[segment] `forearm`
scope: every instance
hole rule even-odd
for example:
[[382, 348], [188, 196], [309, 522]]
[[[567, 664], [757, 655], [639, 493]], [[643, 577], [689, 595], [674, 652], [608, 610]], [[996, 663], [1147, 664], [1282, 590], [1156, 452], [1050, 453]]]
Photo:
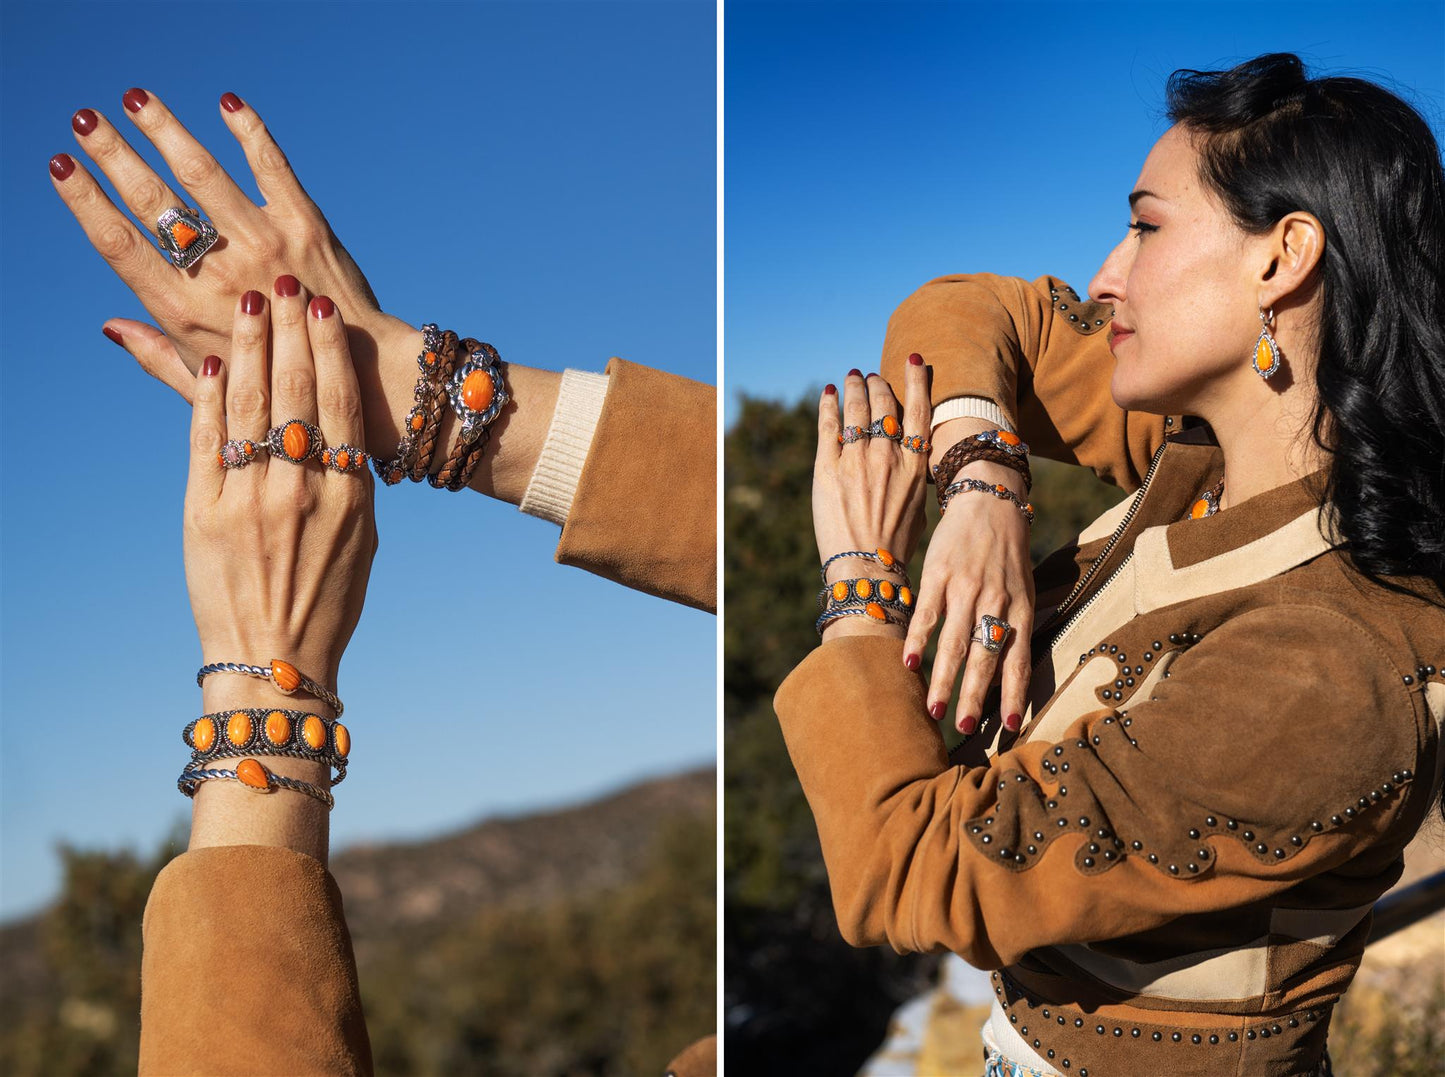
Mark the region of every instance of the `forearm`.
[[[542, 449], [557, 399], [562, 374], [506, 361], [507, 386], [512, 400], [492, 426], [487, 449], [471, 480], [472, 490], [514, 504], [520, 504]], [[380, 315], [374, 329], [359, 331], [367, 358], [356, 361], [361, 388], [368, 451], [384, 460], [394, 455], [401, 436], [401, 424], [411, 407], [418, 376], [417, 357], [423, 348], [421, 331], [387, 315]], [[451, 407], [445, 407], [433, 457], [433, 470], [437, 470], [455, 438], [458, 422]]]

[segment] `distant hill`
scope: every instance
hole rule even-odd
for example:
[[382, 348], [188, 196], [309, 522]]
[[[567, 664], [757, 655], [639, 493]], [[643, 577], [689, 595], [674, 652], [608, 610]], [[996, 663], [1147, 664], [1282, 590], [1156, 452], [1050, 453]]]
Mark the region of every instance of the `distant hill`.
[[[618, 1074], [657, 1072], [688, 1042], [712, 1031], [715, 1017], [715, 770], [710, 768], [653, 780], [568, 809], [485, 821], [449, 835], [427, 841], [354, 846], [331, 858], [356, 950], [364, 1006], [379, 1073]], [[143, 864], [134, 854], [88, 853], [65, 849], [66, 887], [54, 907], [0, 929], [0, 1071], [7, 1075], [134, 1074], [138, 1034], [140, 920], [146, 896], [168, 853]]]

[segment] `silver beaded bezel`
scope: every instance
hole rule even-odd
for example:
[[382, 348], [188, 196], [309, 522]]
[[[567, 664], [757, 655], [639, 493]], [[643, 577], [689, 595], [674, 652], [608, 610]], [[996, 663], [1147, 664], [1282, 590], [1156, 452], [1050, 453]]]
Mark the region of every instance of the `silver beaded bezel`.
[[[500, 358], [490, 345], [483, 345], [471, 353], [466, 360], [452, 375], [447, 385], [446, 393], [453, 409], [463, 424], [458, 436], [466, 445], [475, 441], [483, 429], [494, 421], [510, 399], [500, 367]], [[492, 382], [493, 398], [485, 410], [477, 411], [467, 406], [462, 399], [463, 386], [470, 375], [480, 371], [487, 373]]]
[[[322, 433], [316, 425], [299, 419], [292, 419], [268, 429], [265, 439], [266, 450], [275, 458], [295, 464], [302, 464], [311, 459], [319, 457], [322, 450]], [[284, 431], [294, 423], [298, 423], [303, 426], [309, 435], [308, 451], [302, 458], [293, 458], [284, 449]]]

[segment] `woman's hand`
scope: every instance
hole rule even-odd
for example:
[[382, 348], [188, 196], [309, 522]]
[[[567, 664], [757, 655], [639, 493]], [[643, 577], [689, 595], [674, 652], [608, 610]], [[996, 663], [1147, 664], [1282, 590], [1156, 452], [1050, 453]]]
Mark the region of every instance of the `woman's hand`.
[[[293, 663], [304, 675], [334, 689], [341, 656], [358, 622], [378, 541], [373, 514], [373, 479], [364, 464], [348, 474], [323, 467], [320, 453], [300, 465], [263, 449], [268, 429], [298, 420], [319, 426], [324, 447], [353, 456], [364, 447], [358, 386], [349, 357], [343, 318], [328, 298], [319, 296], [308, 305], [304, 294], [273, 297], [268, 315], [266, 298], [253, 290], [232, 307], [234, 325], [230, 364], [207, 357], [194, 391], [191, 464], [185, 501], [184, 548], [187, 582], [205, 663], [234, 662], [264, 665], [277, 658]], [[217, 675], [205, 679], [207, 711], [233, 706], [267, 706], [282, 701], [255, 701], [272, 687], [245, 677]], [[219, 458], [229, 440], [250, 441], [257, 449], [250, 463], [235, 469], [222, 468]], [[269, 326], [272, 361], [266, 360]]]
[[[916, 547], [923, 521], [922, 509], [927, 455], [908, 451], [890, 439], [877, 437], [839, 445], [843, 425], [865, 427], [888, 416], [901, 421], [903, 434], [927, 436], [931, 411], [927, 387], [927, 370], [915, 355], [906, 369], [903, 415], [888, 382], [874, 374], [865, 380], [856, 369], [844, 379], [843, 414], [840, 422], [836, 391], [829, 385], [820, 402], [818, 450], [815, 465], [812, 502], [815, 530], [820, 556], [824, 561], [840, 552], [888, 550], [904, 565]], [[900, 628], [864, 617], [840, 617], [825, 628], [825, 639], [850, 634], [881, 633], [902, 636]], [[880, 573], [879, 565], [864, 559], [842, 559], [830, 565], [828, 581]]]
[[[1031, 669], [1030, 635], [1032, 630], [1034, 597], [1028, 522], [1014, 503], [985, 494], [966, 492], [955, 496], [935, 529], [926, 554], [917, 605], [904, 648], [905, 662], [917, 661], [935, 627], [942, 621], [928, 694], [929, 713], [938, 720], [944, 717], [961, 669], [964, 675], [956, 712], [958, 731], [970, 735], [978, 729], [985, 695], [997, 676], [1001, 676], [1000, 712], [1006, 729], [1017, 731], [1025, 708]], [[977, 460], [960, 470], [959, 477], [970, 476], [1023, 493], [1019, 473], [998, 464]], [[994, 427], [980, 420], [962, 419], [943, 424], [934, 432], [935, 457], [965, 437]], [[1001, 653], [993, 653], [971, 638], [980, 634], [981, 617], [986, 614], [1009, 623], [1010, 630]]]
[[[84, 168], [51, 165], [55, 187], [95, 247], [155, 318], [161, 332], [144, 323], [112, 318], [105, 328], [146, 370], [190, 401], [202, 356], [227, 352], [235, 296], [247, 289], [267, 287], [283, 270], [294, 273], [309, 290], [331, 296], [349, 318], [353, 358], [364, 364], [411, 328], [381, 313], [367, 281], [300, 184], [259, 116], [232, 93], [221, 97], [223, 119], [244, 150], [265, 204], [257, 207], [156, 96], [134, 88], [123, 96], [128, 117], [152, 141], [183, 188], [179, 195], [147, 165], [106, 118], [87, 108], [76, 113], [72, 123], [79, 145], [107, 177], [142, 227], [137, 228]], [[168, 207], [198, 206], [219, 232], [219, 241], [191, 269], [178, 271], [151, 240], [158, 218]]]

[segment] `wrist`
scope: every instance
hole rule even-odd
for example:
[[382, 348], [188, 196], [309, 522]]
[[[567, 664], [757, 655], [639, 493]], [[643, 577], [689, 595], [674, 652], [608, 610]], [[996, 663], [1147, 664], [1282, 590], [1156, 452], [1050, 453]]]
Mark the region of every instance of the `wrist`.
[[873, 636], [903, 640], [906, 636], [906, 627], [899, 624], [879, 622], [867, 617], [841, 617], [824, 626], [821, 638], [823, 643], [836, 639], [854, 636]]

